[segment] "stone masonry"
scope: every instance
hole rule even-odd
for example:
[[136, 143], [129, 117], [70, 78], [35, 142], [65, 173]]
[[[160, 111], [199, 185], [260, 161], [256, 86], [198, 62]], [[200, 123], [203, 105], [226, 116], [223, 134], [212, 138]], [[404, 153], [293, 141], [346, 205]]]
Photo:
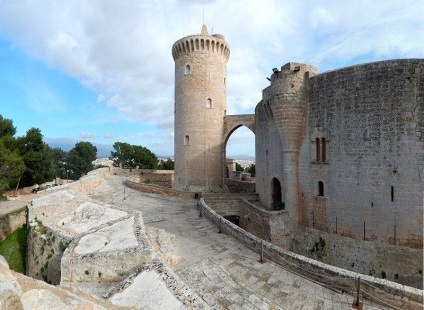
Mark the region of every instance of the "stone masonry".
[[[229, 56], [229, 50], [221, 35], [209, 36], [204, 25], [201, 34], [183, 38], [173, 45], [172, 54], [175, 61], [175, 165], [174, 188], [189, 191], [225, 191], [226, 142], [233, 131], [243, 125], [255, 132], [256, 168], [256, 192], [265, 210], [283, 209], [289, 220], [283, 231], [269, 237], [274, 243], [302, 253], [309, 253], [311, 238], [319, 238], [320, 233], [332, 242], [332, 248], [344, 249], [345, 241], [354, 240], [360, 254], [368, 258], [366, 251], [373, 242], [376, 248], [387, 246], [387, 261], [394, 261], [403, 253], [408, 253], [408, 261], [413, 262], [401, 270], [413, 277], [422, 277], [423, 247], [424, 165], [424, 59], [391, 60], [353, 66], [319, 74], [316, 66], [292, 62], [271, 70], [270, 85], [263, 90], [262, 98], [252, 115], [226, 115], [225, 98], [226, 63]], [[372, 272], [377, 260], [362, 262], [360, 258], [350, 264], [358, 263], [364, 272]], [[330, 255], [338, 262], [336, 250], [329, 249]], [[346, 269], [347, 260], [340, 266]]]

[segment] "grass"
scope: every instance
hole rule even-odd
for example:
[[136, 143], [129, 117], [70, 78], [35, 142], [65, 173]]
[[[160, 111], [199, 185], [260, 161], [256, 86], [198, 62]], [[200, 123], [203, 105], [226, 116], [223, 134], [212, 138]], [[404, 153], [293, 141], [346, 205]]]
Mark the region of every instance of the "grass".
[[10, 269], [20, 273], [25, 274], [25, 262], [27, 243], [27, 238], [28, 230], [24, 227], [22, 227], [17, 229], [6, 237], [7, 238], [0, 243], [0, 254], [5, 258], [9, 265]]

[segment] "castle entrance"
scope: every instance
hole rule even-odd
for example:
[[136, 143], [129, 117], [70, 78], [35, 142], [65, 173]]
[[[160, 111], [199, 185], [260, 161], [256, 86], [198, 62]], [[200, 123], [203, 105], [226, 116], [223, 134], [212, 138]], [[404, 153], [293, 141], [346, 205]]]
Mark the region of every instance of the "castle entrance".
[[276, 178], [274, 178], [273, 177], [271, 187], [272, 185], [272, 205], [274, 209], [279, 210], [283, 210], [284, 208], [284, 204], [282, 201], [282, 193], [281, 184], [279, 180]]

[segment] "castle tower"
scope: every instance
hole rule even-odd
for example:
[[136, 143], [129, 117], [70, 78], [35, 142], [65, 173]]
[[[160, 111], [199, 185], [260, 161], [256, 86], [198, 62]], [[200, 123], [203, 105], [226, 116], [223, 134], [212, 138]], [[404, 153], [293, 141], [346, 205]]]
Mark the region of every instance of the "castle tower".
[[305, 207], [301, 205], [299, 198], [301, 187], [299, 183], [299, 172], [300, 151], [307, 134], [307, 88], [309, 78], [318, 73], [318, 68], [313, 66], [297, 63], [288, 63], [281, 68], [281, 72], [275, 69], [271, 77], [270, 96], [268, 101], [273, 113], [275, 122], [280, 136], [283, 148], [284, 185], [283, 189], [286, 207], [289, 210], [295, 224], [301, 223], [306, 220], [306, 211]]
[[203, 25], [200, 35], [193, 35], [185, 37], [175, 42], [172, 48], [172, 53], [175, 63], [175, 130], [174, 134], [175, 150], [174, 188], [182, 190], [199, 191], [215, 191], [221, 187], [223, 181], [221, 175], [223, 159], [222, 143], [224, 119], [226, 112], [226, 67], [230, 54], [230, 50], [222, 35], [209, 35], [206, 26]]

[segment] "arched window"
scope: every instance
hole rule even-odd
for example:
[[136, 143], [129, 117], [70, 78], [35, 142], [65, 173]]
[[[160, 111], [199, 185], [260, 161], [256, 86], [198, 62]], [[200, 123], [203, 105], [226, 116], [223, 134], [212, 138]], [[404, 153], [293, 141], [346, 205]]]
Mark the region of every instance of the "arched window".
[[320, 152], [321, 154], [320, 147], [320, 139], [318, 138], [316, 138], [316, 161], [319, 162], [320, 160]]
[[326, 160], [326, 139], [324, 138], [322, 138], [322, 161], [325, 162]]
[[184, 139], [184, 145], [190, 145], [189, 137], [187, 134]]
[[191, 73], [191, 69], [190, 65], [187, 64], [185, 68], [185, 75], [190, 75]]
[[323, 198], [324, 194], [324, 185], [322, 181], [319, 181], [318, 184], [318, 196], [322, 196]]
[[209, 97], [206, 102], [206, 108], [207, 108], [211, 109], [212, 107], [212, 101]]

